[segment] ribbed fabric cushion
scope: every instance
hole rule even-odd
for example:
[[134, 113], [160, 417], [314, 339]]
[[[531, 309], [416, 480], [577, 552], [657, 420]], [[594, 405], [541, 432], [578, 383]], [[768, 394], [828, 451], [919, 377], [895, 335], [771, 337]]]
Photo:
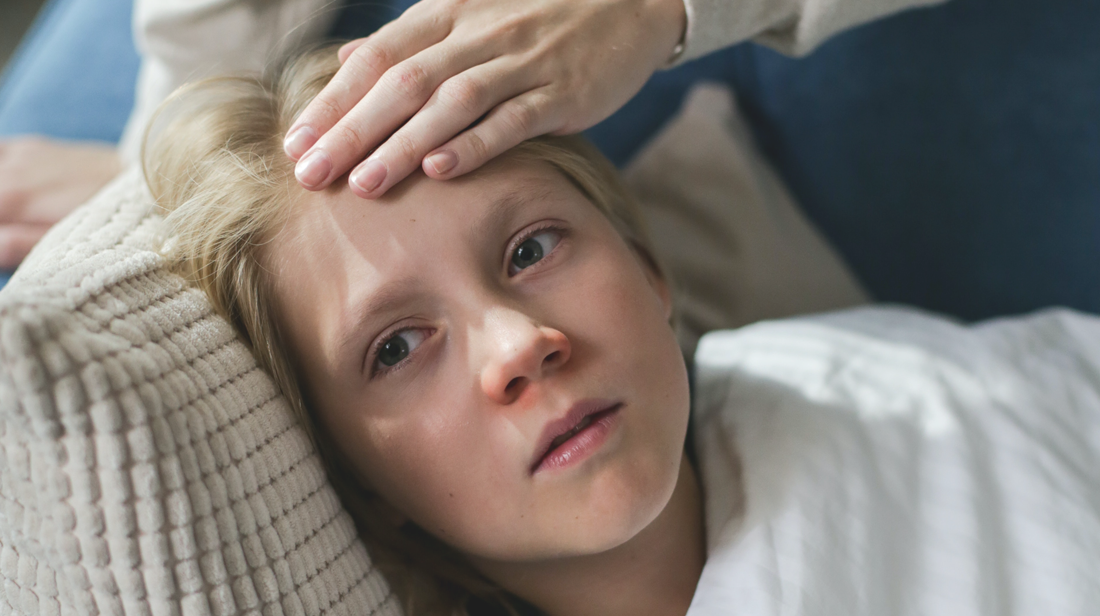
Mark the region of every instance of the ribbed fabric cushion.
[[327, 483], [319, 457], [282, 398], [225, 321], [215, 316], [203, 295], [166, 270], [164, 262], [154, 251], [158, 221], [137, 170], [119, 178], [80, 210], [55, 227], [0, 295], [0, 614], [354, 614], [400, 614], [399, 606], [356, 535], [354, 524]]

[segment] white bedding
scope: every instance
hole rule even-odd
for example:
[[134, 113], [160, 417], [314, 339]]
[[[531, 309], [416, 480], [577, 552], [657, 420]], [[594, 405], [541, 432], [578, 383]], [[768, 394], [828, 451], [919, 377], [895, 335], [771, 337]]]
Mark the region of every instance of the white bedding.
[[[897, 614], [1086, 615], [1100, 607], [1100, 318], [1059, 309], [969, 327], [904, 308], [867, 308], [828, 315], [766, 323], [704, 336], [696, 356], [699, 394], [695, 432], [705, 492], [709, 558], [688, 616], [724, 614], [883, 615]], [[746, 487], [743, 502], [731, 488], [740, 473]]]

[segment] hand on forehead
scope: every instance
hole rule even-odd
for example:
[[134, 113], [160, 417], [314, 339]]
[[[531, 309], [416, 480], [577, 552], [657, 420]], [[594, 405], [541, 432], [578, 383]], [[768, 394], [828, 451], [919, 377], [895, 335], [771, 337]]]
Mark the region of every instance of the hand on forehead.
[[296, 177], [306, 189], [321, 190], [350, 170], [349, 187], [362, 198], [377, 198], [418, 168], [437, 180], [453, 178], [473, 170], [524, 140], [543, 134], [573, 134], [606, 118], [635, 94], [655, 70], [668, 62], [687, 24], [682, 0], [621, 0], [583, 4], [570, 0], [515, 1], [511, 0], [422, 0], [372, 36], [349, 43], [339, 52], [343, 66], [332, 81], [302, 113], [286, 135], [285, 150], [297, 162]]

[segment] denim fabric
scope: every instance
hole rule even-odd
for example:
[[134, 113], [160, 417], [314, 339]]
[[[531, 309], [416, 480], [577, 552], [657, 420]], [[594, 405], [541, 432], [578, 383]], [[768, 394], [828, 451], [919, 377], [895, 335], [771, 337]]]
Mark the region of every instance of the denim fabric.
[[133, 44], [131, 28], [132, 0], [50, 0], [43, 9], [9, 65], [0, 84], [0, 135], [41, 134], [60, 138], [117, 142], [132, 107], [139, 58]]

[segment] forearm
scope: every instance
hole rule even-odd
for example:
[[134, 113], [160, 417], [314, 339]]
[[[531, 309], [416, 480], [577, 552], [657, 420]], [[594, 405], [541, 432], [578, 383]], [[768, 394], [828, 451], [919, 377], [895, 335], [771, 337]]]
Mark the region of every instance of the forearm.
[[683, 53], [677, 58], [677, 63], [700, 57], [718, 49], [751, 39], [789, 55], [804, 55], [830, 37], [846, 29], [905, 9], [941, 3], [946, 0], [684, 0], [687, 14], [687, 26]]

